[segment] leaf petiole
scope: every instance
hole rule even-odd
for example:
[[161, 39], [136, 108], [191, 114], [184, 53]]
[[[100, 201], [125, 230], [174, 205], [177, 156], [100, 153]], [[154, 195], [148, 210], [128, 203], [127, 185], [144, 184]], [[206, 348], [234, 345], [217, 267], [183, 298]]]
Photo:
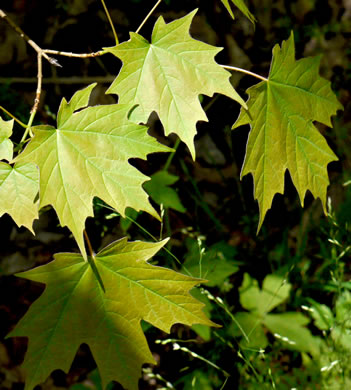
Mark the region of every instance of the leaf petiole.
[[226, 65], [222, 65], [220, 64], [221, 67], [225, 69], [230, 70], [236, 71], [247, 74], [267, 82], [268, 80], [268, 78], [266, 78], [248, 70], [237, 67]]
[[93, 272], [96, 277], [98, 282], [104, 293], [106, 292], [102, 279], [98, 270], [96, 266], [95, 261], [96, 260], [94, 251], [93, 251], [91, 243], [89, 238], [85, 229], [83, 230], [84, 236], [89, 250], [90, 258], [88, 255], [87, 260]]
[[155, 10], [159, 4], [160, 4], [162, 0], [158, 0], [154, 6], [147, 15], [139, 26], [135, 32], [135, 33], [139, 33], [139, 32], [143, 26]]
[[25, 141], [28, 134], [29, 133], [32, 138], [33, 136], [33, 134], [31, 130], [32, 123], [34, 119], [36, 112], [37, 111], [32, 111], [31, 114], [30, 118], [27, 125], [26, 126], [25, 125], [26, 129], [20, 141], [20, 145], [21, 144]]
[[115, 40], [117, 46], [119, 43], [118, 37], [116, 32], [111, 18], [107, 8], [105, 4], [104, 0], [101, 0], [101, 2], [103, 6], [105, 12], [108, 20], [110, 24]]
[[0, 109], [13, 119], [21, 126], [25, 128], [27, 128], [27, 125], [22, 122], [12, 114], [3, 107], [0, 104]]

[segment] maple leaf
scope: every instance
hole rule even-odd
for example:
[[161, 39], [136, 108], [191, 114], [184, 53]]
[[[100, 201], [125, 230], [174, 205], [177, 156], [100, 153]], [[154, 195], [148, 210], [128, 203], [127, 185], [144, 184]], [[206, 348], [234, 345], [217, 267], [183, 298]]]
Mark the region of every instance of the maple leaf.
[[[256, 20], [254, 16], [249, 10], [243, 0], [231, 0], [232, 3], [239, 8], [239, 9], [254, 25]], [[226, 8], [230, 15], [231, 15], [232, 19], [235, 19], [234, 14], [232, 10], [230, 5], [229, 0], [221, 0], [221, 1]]]
[[148, 197], [141, 186], [148, 178], [127, 162], [131, 158], [145, 158], [149, 153], [171, 150], [147, 134], [147, 128], [133, 123], [126, 119], [131, 106], [118, 104], [95, 106], [76, 111], [87, 105], [93, 84], [75, 94], [69, 103], [63, 100], [58, 113], [58, 127], [44, 126], [31, 127], [34, 135], [25, 149], [14, 161], [35, 162], [40, 169], [40, 207], [51, 204], [56, 211], [62, 226], [67, 226], [72, 232], [84, 257], [86, 257], [83, 236], [83, 231], [86, 218], [93, 215], [92, 202], [93, 197], [98, 197], [114, 208], [123, 216], [127, 207], [146, 211], [159, 219], [158, 215], [148, 201]]
[[284, 192], [284, 173], [288, 169], [298, 193], [302, 207], [307, 189], [315, 198], [319, 197], [326, 213], [326, 193], [329, 182], [327, 170], [327, 164], [338, 159], [329, 147], [325, 139], [314, 126], [313, 121], [317, 121], [331, 127], [330, 117], [342, 108], [331, 89], [329, 82], [319, 76], [320, 57], [307, 58], [296, 61], [293, 32], [287, 41], [283, 41], [281, 48], [277, 44], [273, 49], [273, 58], [268, 80], [251, 87], [246, 91], [249, 95], [248, 106], [248, 111], [241, 110], [240, 115], [233, 128], [246, 124], [251, 124], [251, 129], [247, 145], [245, 160], [241, 172], [241, 177], [249, 173], [253, 175], [255, 187], [254, 192], [255, 197], [258, 201], [260, 210], [259, 231], [267, 211], [271, 206], [274, 194]]
[[0, 116], [0, 160], [4, 160], [11, 161], [13, 157], [13, 144], [11, 140], [9, 138], [11, 135], [14, 122], [14, 120], [5, 121]]
[[298, 312], [287, 312], [274, 314], [268, 313], [288, 299], [291, 288], [291, 284], [286, 282], [283, 277], [272, 274], [266, 276], [262, 284], [262, 289], [259, 288], [257, 281], [245, 273], [242, 285], [239, 289], [240, 295], [240, 304], [250, 312], [240, 312], [236, 313], [235, 317], [241, 329], [235, 323], [231, 327], [230, 332], [240, 336], [245, 336], [241, 343], [242, 348], [265, 348], [269, 343], [264, 328], [266, 328], [288, 348], [303, 351], [310, 352], [315, 356], [319, 354], [321, 342], [319, 338], [313, 336], [306, 326], [310, 322], [309, 318]]
[[55, 254], [55, 260], [48, 264], [17, 275], [30, 280], [45, 283], [46, 287], [39, 299], [33, 303], [28, 311], [8, 337], [29, 337], [29, 343], [23, 366], [26, 373], [26, 390], [30, 390], [36, 385], [43, 382], [53, 370], [58, 369], [68, 372], [77, 350], [82, 343], [87, 343], [99, 369], [104, 389], [111, 380], [117, 381], [130, 390], [137, 389], [138, 378], [141, 372], [141, 365], [145, 363], [155, 363], [141, 328], [142, 319], [168, 333], [172, 325], [176, 323], [191, 325], [195, 323], [213, 326], [218, 326], [206, 318], [202, 310], [204, 305], [190, 295], [189, 290], [203, 281], [160, 267], [146, 263], [168, 240], [157, 243], [129, 242], [124, 238], [113, 243], [97, 254], [94, 260], [105, 287], [105, 294], [102, 290], [89, 264], [79, 254]]
[[0, 162], [0, 218], [3, 214], [7, 213], [11, 216], [18, 226], [25, 226], [34, 234], [32, 226], [33, 224], [33, 220], [38, 218], [38, 204], [34, 202], [35, 198], [38, 193], [39, 187], [39, 175], [38, 170], [35, 164], [29, 163], [22, 164], [18, 163], [13, 167], [6, 163]]
[[162, 205], [166, 208], [171, 208], [180, 212], [184, 213], [186, 210], [182, 204], [180, 200], [177, 192], [172, 188], [170, 186], [178, 181], [179, 177], [171, 174], [164, 170], [161, 170], [152, 175], [151, 176], [151, 180], [145, 183], [144, 186], [145, 190], [149, 193], [150, 196], [157, 204]]
[[152, 112], [156, 111], [162, 123], [166, 135], [175, 132], [188, 147], [195, 160], [195, 154], [194, 139], [197, 121], [207, 121], [207, 117], [201, 106], [199, 99], [200, 94], [211, 96], [216, 92], [223, 94], [235, 100], [246, 107], [245, 103], [230, 84], [229, 80], [230, 74], [214, 61], [214, 57], [221, 49], [193, 39], [189, 34], [190, 25], [197, 9], [184, 17], [167, 24], [162, 17], [158, 18], [153, 30], [151, 44], [138, 33], [130, 33], [130, 40], [111, 48], [103, 49], [110, 52], [122, 60], [123, 64], [121, 71], [106, 93], [118, 94], [120, 103], [137, 106], [131, 115], [131, 120], [140, 123], [145, 123]]

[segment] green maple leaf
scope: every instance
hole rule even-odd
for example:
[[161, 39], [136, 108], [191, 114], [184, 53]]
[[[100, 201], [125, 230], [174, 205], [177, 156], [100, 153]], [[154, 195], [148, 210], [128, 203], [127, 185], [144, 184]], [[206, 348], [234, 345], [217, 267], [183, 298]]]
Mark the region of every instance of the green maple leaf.
[[[240, 11], [254, 24], [256, 20], [254, 16], [249, 10], [243, 0], [231, 0], [232, 3], [239, 8]], [[221, 0], [221, 1], [226, 8], [229, 13], [233, 19], [235, 18], [229, 2], [229, 0]]]
[[31, 163], [18, 163], [13, 167], [6, 163], [0, 162], [0, 217], [5, 213], [7, 213], [11, 216], [18, 226], [25, 226], [32, 232], [33, 220], [38, 218], [38, 204], [34, 202], [35, 198], [38, 193], [39, 187], [39, 175], [37, 167]]
[[120, 103], [137, 106], [131, 115], [131, 120], [140, 123], [145, 123], [152, 112], [157, 112], [164, 128], [165, 134], [176, 133], [182, 141], [186, 143], [193, 157], [195, 157], [194, 137], [196, 133], [196, 121], [207, 121], [207, 117], [201, 106], [199, 99], [200, 94], [211, 96], [216, 92], [223, 94], [235, 100], [246, 107], [244, 102], [231, 85], [229, 81], [230, 74], [214, 61], [214, 57], [221, 49], [193, 39], [189, 34], [190, 25], [196, 10], [184, 17], [167, 24], [162, 17], [158, 18], [153, 30], [151, 44], [139, 34], [130, 33], [130, 40], [114, 47], [104, 49], [121, 59], [123, 63], [121, 71], [106, 93], [118, 94]]
[[144, 186], [145, 190], [149, 193], [150, 196], [157, 204], [162, 205], [166, 208], [171, 208], [180, 212], [183, 213], [186, 211], [180, 200], [177, 192], [172, 188], [170, 186], [178, 181], [179, 177], [168, 173], [167, 171], [161, 170], [152, 175], [151, 176], [151, 180], [145, 183]]
[[44, 292], [28, 311], [8, 337], [29, 337], [29, 343], [23, 366], [26, 373], [26, 390], [30, 390], [36, 385], [43, 382], [54, 369], [61, 369], [67, 373], [80, 344], [86, 343], [90, 348], [99, 369], [104, 389], [111, 380], [119, 381], [124, 387], [130, 390], [137, 389], [142, 363], [155, 363], [139, 323], [142, 319], [168, 333], [172, 325], [179, 322], [190, 326], [194, 323], [217, 326], [206, 318], [202, 310], [204, 305], [191, 296], [189, 290], [203, 281], [163, 268], [146, 263], [168, 240], [157, 243], [129, 242], [124, 238], [113, 243], [97, 254], [94, 260], [105, 286], [105, 294], [102, 290], [89, 264], [78, 254], [57, 254], [54, 261], [48, 264], [18, 275], [27, 279], [47, 284]]
[[4, 160], [11, 161], [13, 157], [13, 144], [11, 140], [9, 138], [12, 134], [12, 130], [14, 122], [14, 120], [5, 121], [0, 116], [0, 160]]
[[72, 232], [84, 257], [86, 257], [83, 236], [83, 231], [86, 218], [93, 215], [92, 202], [93, 197], [98, 197], [114, 208], [123, 216], [127, 207], [146, 211], [159, 219], [156, 212], [149, 203], [147, 195], [141, 187], [148, 178], [127, 162], [131, 158], [139, 158], [146, 159], [147, 154], [154, 152], [169, 151], [170, 149], [160, 144], [147, 134], [147, 128], [133, 123], [126, 119], [131, 106], [119, 104], [96, 106], [78, 110], [87, 105], [93, 84], [83, 90], [76, 93], [68, 104], [63, 98], [57, 117], [57, 129], [49, 126], [37, 126], [32, 128], [34, 136], [21, 155], [17, 156], [16, 161], [36, 163], [40, 171], [40, 207], [51, 204], [57, 213], [62, 226], [67, 226]]
[[236, 320], [240, 325], [240, 330], [235, 323], [231, 327], [231, 331], [238, 336], [245, 336], [241, 343], [243, 348], [265, 348], [269, 343], [264, 330], [266, 328], [289, 349], [310, 352], [315, 355], [319, 355], [320, 339], [313, 336], [306, 326], [309, 322], [309, 318], [298, 312], [288, 312], [276, 314], [268, 313], [288, 299], [290, 293], [291, 285], [285, 281], [283, 277], [276, 275], [267, 275], [262, 284], [262, 289], [259, 288], [257, 281], [253, 279], [245, 273], [242, 285], [239, 289], [240, 295], [240, 301], [243, 307], [250, 312], [240, 312], [235, 315]]
[[312, 121], [317, 121], [328, 126], [332, 126], [330, 119], [342, 106], [336, 98], [330, 87], [330, 82], [320, 77], [319, 72], [320, 57], [308, 58], [295, 61], [295, 53], [293, 32], [287, 41], [283, 41], [281, 49], [277, 44], [273, 50], [273, 58], [268, 80], [249, 88], [248, 113], [242, 109], [238, 119], [233, 128], [246, 124], [251, 125], [244, 164], [241, 173], [241, 177], [249, 173], [253, 175], [255, 187], [254, 194], [259, 203], [260, 213], [259, 229], [276, 193], [284, 193], [284, 173], [288, 169], [303, 206], [305, 194], [308, 189], [315, 198], [320, 197], [325, 212], [326, 210], [326, 193], [329, 182], [327, 170], [327, 164], [338, 159], [314, 125]]

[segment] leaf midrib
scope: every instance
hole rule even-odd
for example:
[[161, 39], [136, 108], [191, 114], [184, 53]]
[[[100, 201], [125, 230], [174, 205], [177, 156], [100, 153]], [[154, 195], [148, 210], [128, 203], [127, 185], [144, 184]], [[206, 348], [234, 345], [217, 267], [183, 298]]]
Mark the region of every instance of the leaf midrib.
[[[310, 91], [310, 90], [296, 85], [284, 83], [278, 80], [276, 80], [268, 79], [268, 84], [270, 83], [277, 86], [279, 92], [279, 88], [289, 88], [296, 89], [301, 92], [301, 91], [309, 95], [314, 99], [319, 99], [328, 103], [329, 104], [331, 104], [330, 99], [327, 98], [322, 95], [319, 95]], [[327, 85], [323, 85], [323, 89], [325, 86]]]
[[[115, 277], [118, 275], [117, 277], [119, 277], [126, 280], [130, 283], [131, 283], [144, 290], [146, 290], [150, 293], [155, 295], [162, 300], [163, 300], [169, 304], [190, 314], [194, 317], [197, 317], [190, 311], [179, 305], [175, 303], [171, 300], [162, 295], [148, 287], [137, 281], [129, 278], [129, 277], [109, 268], [108, 265], [104, 262], [100, 260], [98, 264], [105, 268], [105, 269]], [[153, 279], [144, 279], [150, 281], [155, 280]], [[166, 279], [162, 279], [163, 282]], [[130, 267], [133, 268], [135, 267]]]

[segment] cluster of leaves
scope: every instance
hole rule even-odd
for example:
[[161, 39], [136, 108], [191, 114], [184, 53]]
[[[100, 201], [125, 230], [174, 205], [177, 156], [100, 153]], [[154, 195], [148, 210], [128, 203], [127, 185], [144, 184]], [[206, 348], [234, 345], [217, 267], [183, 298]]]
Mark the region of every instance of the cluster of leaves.
[[[262, 284], [262, 290], [259, 289], [257, 281], [251, 279], [249, 275], [245, 273], [243, 283], [239, 289], [240, 295], [240, 304], [249, 312], [238, 312], [235, 317], [239, 323], [244, 338], [242, 342], [242, 348], [248, 348], [265, 349], [269, 343], [264, 330], [267, 329], [290, 348], [308, 352], [315, 356], [319, 354], [319, 344], [318, 339], [314, 338], [305, 326], [310, 322], [309, 318], [299, 312], [287, 312], [276, 314], [271, 314], [270, 312], [289, 298], [291, 287], [282, 277], [273, 274], [267, 275]], [[233, 334], [241, 335], [237, 329], [233, 329]]]
[[[58, 113], [56, 127], [40, 125], [29, 129], [33, 136], [23, 150], [14, 158], [11, 137], [13, 121], [0, 120], [0, 158], [9, 162], [0, 162], [0, 214], [9, 213], [16, 223], [31, 230], [40, 209], [50, 204], [55, 210], [61, 225], [69, 227], [82, 254], [56, 254], [52, 263], [18, 275], [47, 285], [46, 289], [9, 336], [22, 336], [30, 338], [24, 365], [27, 390], [45, 380], [52, 370], [59, 368], [67, 372], [80, 344], [88, 344], [97, 363], [104, 387], [114, 379], [129, 389], [136, 389], [142, 363], [154, 363], [139, 322], [144, 320], [166, 332], [176, 323], [218, 326], [205, 316], [202, 303], [188, 292], [203, 281], [203, 275], [215, 286], [238, 269], [226, 259], [213, 265], [213, 259], [219, 260], [216, 246], [206, 253], [199, 269], [190, 254], [183, 267], [197, 278], [147, 264], [148, 260], [164, 246], [166, 241], [154, 243], [117, 241], [95, 255], [86, 251], [83, 235], [86, 219], [93, 216], [92, 198], [98, 197], [124, 217], [128, 208], [146, 212], [160, 220], [158, 213], [150, 204], [146, 190], [156, 203], [171, 207], [181, 212], [185, 211], [176, 194], [169, 187], [178, 179], [166, 172], [158, 172], [150, 179], [129, 163], [130, 158], [146, 159], [150, 153], [173, 151], [149, 135], [144, 124], [154, 110], [158, 115], [166, 134], [175, 133], [187, 145], [194, 160], [196, 156], [194, 141], [197, 122], [208, 120], [198, 97], [202, 94], [209, 96], [220, 93], [239, 103], [243, 108], [233, 128], [249, 123], [251, 127], [242, 175], [252, 173], [260, 211], [260, 227], [276, 193], [283, 193], [285, 170], [289, 171], [302, 203], [307, 189], [325, 205], [328, 181], [327, 164], [337, 158], [314, 125], [313, 120], [331, 126], [330, 117], [342, 108], [331, 90], [329, 82], [318, 76], [319, 58], [295, 60], [293, 33], [281, 46], [275, 45], [269, 77], [248, 90], [249, 100], [245, 103], [229, 82], [230, 73], [215, 62], [214, 57], [221, 49], [193, 39], [188, 32], [196, 10], [184, 17], [167, 24], [161, 16], [155, 24], [150, 43], [138, 33], [130, 33], [130, 40], [103, 51], [118, 57], [123, 63], [122, 68], [107, 92], [120, 96], [118, 104], [87, 107], [95, 83], [75, 93], [69, 102], [63, 98]], [[241, 304], [250, 313], [239, 313], [238, 321], [245, 334], [255, 331], [261, 348], [266, 343], [263, 326], [275, 333], [287, 316], [296, 323], [295, 328], [281, 335], [296, 344], [299, 350], [314, 351], [316, 347], [312, 336], [304, 327], [309, 320], [297, 313], [266, 314], [287, 298], [290, 288], [287, 283], [268, 306], [262, 304], [282, 281], [276, 277], [267, 277], [261, 290], [247, 275], [240, 291]], [[250, 19], [254, 20], [243, 2], [233, 1]], [[308, 344], [294, 336], [303, 331]], [[221, 1], [230, 10], [229, 1]], [[253, 330], [248, 328], [255, 322]]]

